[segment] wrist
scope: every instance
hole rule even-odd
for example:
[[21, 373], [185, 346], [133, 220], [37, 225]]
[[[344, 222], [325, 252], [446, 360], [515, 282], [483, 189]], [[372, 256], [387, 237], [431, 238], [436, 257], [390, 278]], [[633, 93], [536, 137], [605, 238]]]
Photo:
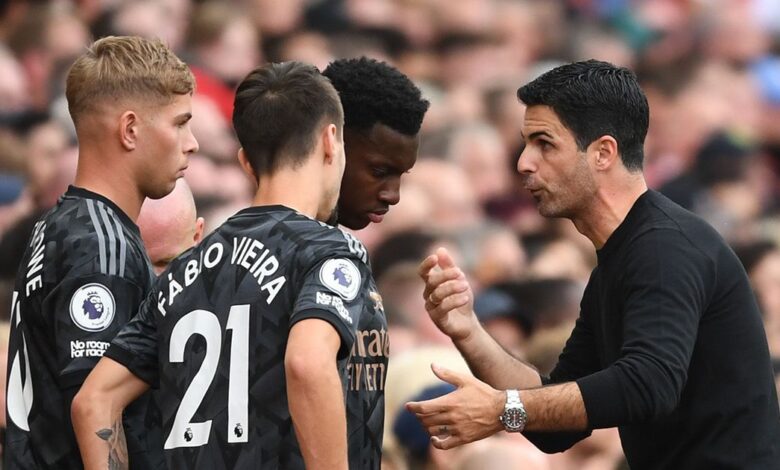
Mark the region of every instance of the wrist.
[[525, 429], [528, 421], [528, 416], [522, 399], [519, 390], [511, 389], [505, 392], [506, 399], [503, 411], [500, 420], [505, 431], [514, 433], [521, 432]]
[[476, 346], [478, 347], [480, 341], [479, 337], [484, 331], [475, 314], [472, 311], [472, 316], [473, 320], [472, 323], [466, 331], [464, 335], [452, 338], [453, 343], [458, 350], [462, 351], [466, 350], [467, 351]]
[[506, 398], [507, 395], [505, 390], [495, 390], [495, 393], [493, 395], [492, 406], [495, 412], [496, 420], [495, 418], [493, 431], [496, 433], [504, 430], [505, 428], [502, 420], [502, 416], [505, 410]]

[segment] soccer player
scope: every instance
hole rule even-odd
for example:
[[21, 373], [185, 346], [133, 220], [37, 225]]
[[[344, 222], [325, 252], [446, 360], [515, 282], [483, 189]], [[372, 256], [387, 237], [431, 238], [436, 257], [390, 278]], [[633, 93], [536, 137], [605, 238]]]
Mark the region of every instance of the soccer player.
[[[5, 469], [75, 469], [82, 465], [70, 418], [71, 401], [120, 328], [127, 323], [147, 295], [154, 277], [135, 222], [145, 197], [159, 198], [170, 192], [186, 166], [188, 154], [197, 150], [197, 143], [189, 128], [194, 80], [187, 66], [160, 42], [131, 37], [108, 37], [95, 42], [72, 66], [67, 77], [66, 96], [79, 141], [79, 156], [76, 180], [51, 211], [38, 221], [19, 269], [13, 298], [9, 354]], [[145, 429], [146, 397], [128, 407], [125, 421], [128, 445], [137, 468], [154, 468], [157, 463], [147, 449], [154, 434]]]
[[352, 229], [362, 229], [372, 222], [380, 223], [390, 206], [399, 203], [401, 176], [412, 168], [416, 162], [419, 143], [418, 133], [430, 103], [421, 97], [421, 91], [402, 73], [386, 63], [363, 57], [355, 59], [342, 59], [332, 62], [323, 72], [339, 93], [345, 116], [344, 133], [347, 162], [338, 205], [338, 223]]
[[74, 424], [87, 468], [102, 468], [122, 456], [121, 415], [124, 406], [150, 386], [159, 387], [166, 461], [169, 468], [296, 469], [380, 468], [384, 403], [383, 391], [387, 361], [386, 319], [361, 244], [339, 229], [321, 222], [331, 219], [336, 206], [345, 163], [342, 132], [343, 112], [336, 90], [314, 67], [293, 62], [259, 67], [238, 86], [233, 121], [242, 149], [238, 155], [242, 168], [259, 183], [252, 207], [240, 211], [194, 248], [175, 260], [158, 280], [136, 318], [117, 336], [73, 403]]

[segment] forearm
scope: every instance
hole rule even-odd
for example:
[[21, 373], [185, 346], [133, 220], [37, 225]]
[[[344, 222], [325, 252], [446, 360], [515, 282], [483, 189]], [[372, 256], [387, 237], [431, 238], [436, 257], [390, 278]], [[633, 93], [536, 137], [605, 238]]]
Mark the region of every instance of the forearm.
[[308, 469], [325, 469], [344, 470], [348, 468], [347, 436], [345, 402], [340, 378], [337, 367], [337, 355], [340, 348], [341, 340], [337, 332], [330, 323], [316, 318], [309, 318], [296, 322], [291, 328], [285, 353], [285, 368], [288, 402], [298, 442]]
[[127, 469], [129, 464], [126, 443], [122, 421], [122, 410], [113, 407], [109, 399], [98, 397], [88, 397], [80, 394], [76, 396], [72, 409], [72, 419], [85, 470], [112, 469]]
[[[407, 409], [415, 413], [432, 437], [432, 444], [439, 449], [447, 449], [488, 437], [505, 429], [500, 420], [508, 397], [504, 391], [498, 390], [473, 377], [433, 366], [434, 375], [447, 382], [457, 386], [456, 390], [446, 395], [423, 402], [410, 402], [406, 404]], [[519, 391], [528, 417], [526, 424], [527, 437], [545, 452], [561, 452], [589, 434], [587, 417], [583, 401], [577, 383], [568, 382], [560, 385]], [[546, 431], [539, 434], [533, 431]]]
[[295, 430], [307, 469], [347, 469], [347, 444], [346, 415], [341, 384], [335, 361], [327, 367], [319, 367], [311, 364], [307, 367], [299, 369], [298, 373], [287, 371], [287, 389], [289, 406]]
[[103, 357], [92, 371], [73, 400], [71, 411], [72, 422], [86, 470], [113, 469], [128, 469], [128, 455], [122, 420], [122, 414], [126, 406], [147, 390], [149, 385], [131, 373], [127, 368], [111, 359]]
[[574, 381], [561, 384], [521, 391], [521, 397], [528, 416], [528, 421], [526, 425], [526, 431], [582, 431], [588, 429], [588, 419], [582, 395], [578, 386]]
[[538, 387], [542, 385], [539, 373], [532, 367], [513, 357], [502, 348], [480, 325], [476, 325], [470, 335], [464, 339], [454, 341], [455, 345], [468, 364], [473, 374], [484, 382], [499, 390], [512, 389], [529, 389]]

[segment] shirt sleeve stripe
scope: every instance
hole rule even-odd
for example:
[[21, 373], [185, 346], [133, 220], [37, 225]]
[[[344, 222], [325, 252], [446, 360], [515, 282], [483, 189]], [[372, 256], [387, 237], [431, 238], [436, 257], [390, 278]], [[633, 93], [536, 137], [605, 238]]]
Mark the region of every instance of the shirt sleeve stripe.
[[109, 246], [109, 275], [117, 275], [116, 258], [116, 237], [114, 233], [113, 227], [107, 215], [105, 205], [98, 201], [98, 208], [102, 219], [104, 223], [104, 226], [108, 235], [109, 241], [108, 248]]
[[106, 256], [105, 239], [94, 206], [94, 202], [89, 199], [86, 200], [89, 214], [98, 237], [99, 245], [99, 255], [101, 274], [107, 274], [106, 263]]
[[119, 276], [124, 277], [126, 258], [126, 240], [123, 227], [120, 223], [114, 212], [109, 210], [108, 212], [116, 227], [117, 232], [117, 236], [119, 243]]
[[361, 242], [356, 238], [349, 233], [340, 228], [342, 234], [347, 242], [350, 252], [359, 258], [363, 263], [367, 263], [368, 258], [366, 250]]

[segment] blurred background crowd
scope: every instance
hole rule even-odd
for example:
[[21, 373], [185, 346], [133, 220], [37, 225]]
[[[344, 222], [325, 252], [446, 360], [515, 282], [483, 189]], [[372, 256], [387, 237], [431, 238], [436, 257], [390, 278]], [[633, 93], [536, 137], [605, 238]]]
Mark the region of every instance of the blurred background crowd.
[[267, 61], [302, 60], [323, 69], [332, 59], [365, 55], [390, 62], [414, 80], [432, 104], [423, 124], [418, 164], [402, 180], [401, 201], [383, 221], [355, 234], [367, 247], [390, 324], [391, 356], [386, 388], [386, 469], [613, 469], [625, 466], [616, 430], [602, 430], [563, 454], [545, 456], [521, 437], [503, 435], [447, 452], [429, 448], [427, 434], [401, 407], [411, 398], [432, 397], [449, 391], [429, 371], [432, 360], [460, 371], [466, 368], [447, 338], [437, 331], [425, 313], [416, 266], [435, 246], [448, 246], [469, 276], [476, 293], [475, 310], [490, 332], [509, 351], [549, 373], [578, 314], [580, 295], [596, 260], [593, 246], [566, 221], [540, 218], [530, 197], [519, 188], [515, 166], [523, 144], [520, 132], [524, 111], [515, 94], [518, 87], [562, 62], [596, 57], [635, 70], [650, 102], [650, 128], [646, 144], [645, 173], [649, 185], [708, 220], [729, 241], [745, 265], [760, 304], [777, 372], [780, 355], [780, 86], [780, 3], [776, 0], [72, 0], [36, 1], [0, 0], [0, 318], [7, 322], [14, 276], [32, 226], [73, 180], [78, 151], [64, 96], [64, 76], [70, 64], [93, 39], [108, 35], [137, 35], [162, 38], [192, 67], [197, 79], [192, 125], [201, 150], [191, 158], [186, 177], [208, 232], [251, 201], [252, 187], [236, 165], [237, 142], [230, 126], [234, 86], [255, 66]]

